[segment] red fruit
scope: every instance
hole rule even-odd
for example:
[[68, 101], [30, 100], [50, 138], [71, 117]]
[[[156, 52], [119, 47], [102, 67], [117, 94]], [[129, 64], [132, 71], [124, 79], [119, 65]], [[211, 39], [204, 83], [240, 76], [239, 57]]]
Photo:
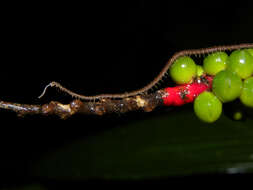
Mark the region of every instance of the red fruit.
[[187, 84], [174, 87], [169, 87], [164, 89], [166, 93], [167, 92], [166, 96], [163, 97], [164, 105], [169, 106], [171, 105], [176, 106], [180, 106], [187, 103], [193, 102], [196, 97], [201, 93], [206, 90], [210, 89], [212, 85], [212, 80], [213, 78], [209, 76], [205, 76], [201, 81], [196, 81], [190, 84]]

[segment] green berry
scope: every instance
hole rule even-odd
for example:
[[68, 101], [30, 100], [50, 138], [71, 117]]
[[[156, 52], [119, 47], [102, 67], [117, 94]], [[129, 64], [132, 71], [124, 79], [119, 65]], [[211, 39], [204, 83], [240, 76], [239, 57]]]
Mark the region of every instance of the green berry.
[[241, 102], [245, 105], [249, 107], [253, 107], [253, 77], [251, 77], [247, 79], [243, 82], [243, 87], [242, 92], [240, 98]]
[[249, 48], [251, 49], [247, 49], [247, 50], [253, 57], [253, 48]]
[[210, 75], [215, 75], [219, 72], [225, 69], [226, 67], [226, 63], [228, 55], [224, 52], [215, 52], [217, 53], [213, 53], [207, 56], [204, 60], [203, 66], [206, 73]]
[[197, 70], [195, 62], [189, 57], [188, 56], [184, 56], [177, 59], [172, 65], [170, 69], [170, 74], [173, 80], [178, 84], [183, 84], [188, 83], [196, 76], [196, 72]]
[[242, 120], [243, 116], [243, 113], [239, 111], [237, 111], [233, 113], [233, 119], [237, 121]]
[[245, 79], [249, 77], [253, 74], [253, 56], [246, 50], [235, 50], [237, 51], [233, 51], [229, 57], [228, 56], [227, 69], [229, 70], [236, 73], [243, 79]]
[[223, 111], [224, 115], [225, 115], [232, 120], [237, 121], [245, 120], [246, 115], [245, 111], [245, 107], [243, 106], [239, 100], [237, 101], [235, 101], [224, 104], [223, 109]]
[[197, 76], [199, 77], [203, 75], [204, 71], [203, 67], [199, 65], [196, 65], [197, 69]]
[[237, 74], [227, 70], [223, 70], [225, 71], [221, 71], [217, 74], [216, 75], [213, 80], [212, 89], [215, 95], [223, 102], [229, 102], [234, 100], [240, 96], [242, 88], [242, 81], [240, 77]]
[[211, 123], [217, 120], [220, 116], [222, 112], [222, 104], [220, 101], [213, 93], [205, 91], [205, 92], [202, 93], [195, 99], [194, 104], [194, 109], [195, 113], [198, 117], [201, 120], [208, 123]]

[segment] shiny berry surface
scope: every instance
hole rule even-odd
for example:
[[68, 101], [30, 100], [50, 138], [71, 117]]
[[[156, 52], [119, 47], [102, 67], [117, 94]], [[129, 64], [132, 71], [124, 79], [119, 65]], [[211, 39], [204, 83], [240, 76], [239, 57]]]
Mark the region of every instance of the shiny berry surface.
[[170, 69], [170, 73], [171, 77], [175, 83], [179, 84], [183, 84], [188, 83], [191, 81], [192, 81], [193, 77], [195, 77], [197, 73], [197, 68], [195, 63], [193, 59], [187, 56], [185, 56], [177, 59], [172, 65]]
[[228, 56], [225, 52], [217, 52], [209, 55], [204, 59], [204, 63], [203, 64], [204, 70], [207, 74], [211, 75], [215, 75], [219, 72], [225, 69], [226, 67], [226, 63]]
[[220, 116], [222, 112], [222, 105], [221, 101], [212, 93], [206, 91], [202, 93], [195, 99], [194, 104], [194, 111], [198, 118], [203, 121], [209, 123], [211, 123], [217, 120]]
[[236, 74], [230, 71], [226, 70], [222, 71], [220, 71], [214, 78], [213, 80], [212, 89], [215, 95], [223, 102], [229, 102], [234, 100], [240, 96], [242, 88], [242, 83], [243, 85], [241, 78]]
[[237, 75], [243, 79], [245, 79], [249, 77], [253, 74], [253, 56], [246, 50], [236, 50], [235, 52], [234, 50], [228, 58], [227, 65], [227, 69], [231, 71], [231, 72], [235, 72]]
[[253, 108], [253, 77], [251, 77], [247, 79], [243, 82], [243, 87], [242, 92], [240, 98], [241, 102], [246, 106], [251, 107]]

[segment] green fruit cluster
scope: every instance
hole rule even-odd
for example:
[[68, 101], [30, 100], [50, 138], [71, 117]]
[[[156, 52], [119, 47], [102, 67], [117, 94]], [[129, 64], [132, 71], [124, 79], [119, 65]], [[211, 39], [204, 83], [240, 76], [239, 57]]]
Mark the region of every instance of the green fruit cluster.
[[[224, 52], [217, 52], [210, 54], [204, 58], [203, 62], [203, 66], [197, 65], [191, 57], [187, 56], [181, 57], [174, 62], [171, 67], [170, 72], [171, 77], [173, 81], [177, 84], [184, 84], [189, 83], [194, 80], [194, 78], [202, 76], [203, 74], [208, 75], [214, 76], [212, 87], [212, 92], [203, 92], [195, 99], [194, 104], [194, 110], [196, 114], [202, 121], [206, 122], [211, 123], [217, 120], [220, 116], [222, 112], [222, 103], [225, 103], [233, 101], [239, 98], [240, 100], [245, 106], [253, 108], [253, 49], [242, 49], [233, 51], [230, 55]], [[238, 115], [237, 120], [241, 118]]]
[[[170, 70], [170, 74], [172, 78], [176, 84], [183, 84], [191, 82], [195, 77], [199, 77], [204, 74], [214, 76], [212, 87], [212, 92], [203, 92], [195, 99], [194, 104], [194, 110], [196, 114], [202, 121], [206, 122], [211, 123], [217, 120], [220, 116], [222, 112], [222, 103], [225, 103], [233, 101], [239, 98], [240, 100], [245, 106], [253, 108], [253, 49], [242, 49], [233, 51], [230, 55], [224, 52], [217, 52], [210, 54], [204, 58], [203, 62], [203, 66], [199, 65], [196, 65], [193, 59], [187, 56], [177, 59], [172, 66]], [[237, 117], [236, 116], [237, 120], [242, 117]]]
[[224, 103], [233, 101], [238, 98], [239, 98], [244, 105], [249, 107], [253, 107], [253, 60], [252, 49], [244, 49], [242, 50], [235, 50], [227, 57], [225, 70], [219, 72], [214, 76], [213, 83], [213, 87], [212, 89], [214, 94]]

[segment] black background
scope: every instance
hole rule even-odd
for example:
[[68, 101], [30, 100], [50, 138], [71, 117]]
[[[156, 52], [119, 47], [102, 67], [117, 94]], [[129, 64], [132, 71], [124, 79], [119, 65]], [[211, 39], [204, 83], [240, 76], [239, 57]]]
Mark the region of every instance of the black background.
[[[204, 1], [197, 3], [189, 1], [185, 2], [177, 1], [140, 1], [97, 2], [86, 1], [82, 4], [66, 4], [62, 3], [56, 4], [45, 3], [35, 4], [11, 4], [1, 6], [1, 57], [0, 77], [1, 85], [1, 100], [32, 104], [43, 103], [53, 100], [59, 100], [66, 103], [72, 98], [51, 88], [47, 95], [40, 100], [36, 98], [50, 81], [57, 81], [76, 92], [88, 95], [104, 93], [117, 93], [137, 89], [144, 86], [156, 76], [170, 56], [179, 50], [248, 42], [253, 42], [253, 2]], [[31, 117], [19, 118], [12, 112], [1, 110], [0, 144], [1, 154], [0, 172], [4, 177], [4, 182], [28, 180], [32, 178], [28, 171], [31, 163], [50, 149], [66, 144], [73, 139], [86, 136], [101, 129], [101, 123], [107, 127], [111, 127], [117, 120], [108, 118], [100, 120], [86, 117], [77, 116], [64, 121], [60, 120], [56, 117]], [[89, 127], [92, 122], [92, 129]]]

